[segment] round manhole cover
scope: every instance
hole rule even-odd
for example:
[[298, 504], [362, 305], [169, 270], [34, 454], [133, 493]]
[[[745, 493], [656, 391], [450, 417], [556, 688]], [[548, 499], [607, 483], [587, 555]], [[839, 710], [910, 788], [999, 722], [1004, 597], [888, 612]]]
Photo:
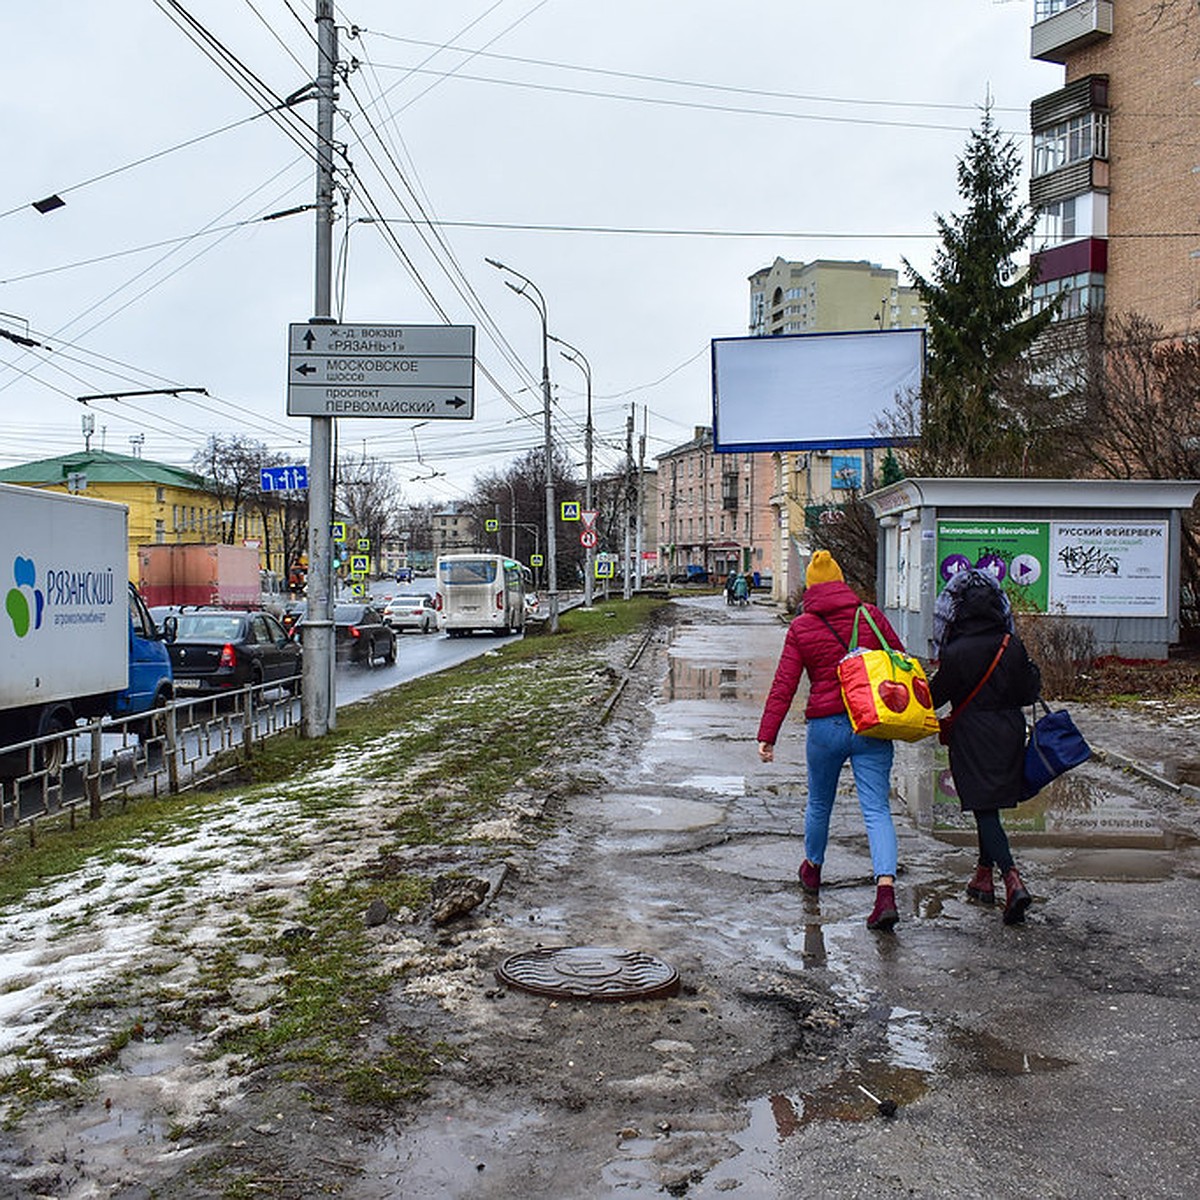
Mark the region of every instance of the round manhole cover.
[[503, 985], [551, 997], [607, 1001], [663, 998], [675, 995], [681, 986], [678, 972], [664, 961], [642, 951], [591, 946], [581, 947], [540, 948], [509, 956], [496, 969], [496, 977]]

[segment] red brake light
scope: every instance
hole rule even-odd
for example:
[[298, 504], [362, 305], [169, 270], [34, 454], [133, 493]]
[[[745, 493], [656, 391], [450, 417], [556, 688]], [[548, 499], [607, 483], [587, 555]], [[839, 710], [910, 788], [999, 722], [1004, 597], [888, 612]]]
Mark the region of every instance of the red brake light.
[[222, 647], [218, 667], [232, 669], [236, 666], [236, 652], [232, 644], [227, 643]]
[[436, 610], [440, 612], [443, 607], [443, 599], [442, 595], [439, 591], [436, 595]]
[[504, 606], [504, 595], [503, 591], [498, 591], [496, 594], [496, 606], [498, 610], [503, 610]]
[[361, 635], [360, 630], [355, 626], [352, 625], [347, 628], [350, 638], [359, 638]]

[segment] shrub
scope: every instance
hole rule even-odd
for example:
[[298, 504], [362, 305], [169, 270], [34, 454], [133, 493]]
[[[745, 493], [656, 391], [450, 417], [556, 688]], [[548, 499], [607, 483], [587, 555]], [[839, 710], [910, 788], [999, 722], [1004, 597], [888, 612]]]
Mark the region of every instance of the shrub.
[[1092, 667], [1096, 659], [1094, 631], [1088, 625], [1060, 616], [1026, 613], [1018, 613], [1015, 618], [1017, 630], [1029, 653], [1041, 670], [1043, 697], [1062, 699], [1078, 696], [1081, 675]]

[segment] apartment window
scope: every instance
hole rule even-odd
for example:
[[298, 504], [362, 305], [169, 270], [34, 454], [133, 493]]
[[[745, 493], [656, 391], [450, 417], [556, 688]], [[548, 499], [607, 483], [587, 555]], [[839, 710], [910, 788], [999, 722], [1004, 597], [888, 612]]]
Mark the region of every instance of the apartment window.
[[1067, 9], [1085, 1], [1086, 0], [1035, 0], [1035, 23], [1045, 20]]
[[1031, 292], [1031, 303], [1035, 312], [1041, 311], [1061, 296], [1062, 300], [1057, 319], [1066, 320], [1079, 317], [1091, 312], [1099, 313], [1103, 310], [1105, 298], [1105, 277], [1101, 274], [1089, 274], [1085, 273], [1036, 284]]
[[161, 519], [155, 520], [155, 543], [161, 543], [165, 542], [165, 522]]
[[1052, 244], [1073, 239], [1076, 235], [1077, 222], [1076, 217], [1077, 206], [1075, 197], [1045, 205], [1040, 211], [1037, 236], [1043, 243]]
[[1068, 164], [1094, 158], [1107, 159], [1108, 115], [1101, 113], [1087, 113], [1034, 133], [1033, 144], [1033, 176], [1042, 176]]
[[156, 503], [163, 503], [165, 500], [165, 488], [159, 485], [156, 489], [156, 496], [155, 494]]

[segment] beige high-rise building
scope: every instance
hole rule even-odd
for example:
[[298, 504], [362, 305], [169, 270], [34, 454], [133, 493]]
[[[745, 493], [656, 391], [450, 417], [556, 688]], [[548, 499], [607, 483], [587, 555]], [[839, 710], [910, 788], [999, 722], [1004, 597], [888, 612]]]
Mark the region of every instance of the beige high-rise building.
[[1034, 0], [1031, 57], [1064, 65], [1064, 87], [1031, 102], [1033, 150], [1030, 197], [1042, 220], [1032, 261], [1037, 273], [1035, 304], [1064, 294], [1060, 321], [1085, 321], [1111, 314], [1136, 312], [1158, 323], [1169, 337], [1195, 331], [1200, 305], [1200, 154], [1196, 133], [1200, 126], [1200, 10], [1190, 0], [1166, 0], [1162, 3], [1115, 3], [1110, 0]]
[[877, 330], [921, 327], [924, 323], [924, 311], [915, 288], [900, 285], [897, 271], [864, 261], [816, 260], [805, 264], [779, 259], [750, 276], [750, 311], [749, 332], [753, 336]]

